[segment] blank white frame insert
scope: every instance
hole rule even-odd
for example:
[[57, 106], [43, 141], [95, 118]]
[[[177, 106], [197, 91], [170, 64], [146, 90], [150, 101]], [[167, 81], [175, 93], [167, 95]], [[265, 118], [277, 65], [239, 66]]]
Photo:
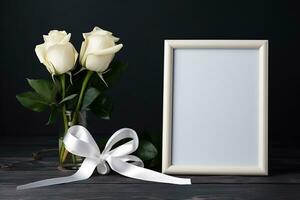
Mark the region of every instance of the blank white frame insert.
[[221, 175], [268, 175], [268, 169], [268, 103], [268, 40], [165, 40], [164, 71], [163, 131], [163, 141], [162, 172], [172, 174], [198, 174]]

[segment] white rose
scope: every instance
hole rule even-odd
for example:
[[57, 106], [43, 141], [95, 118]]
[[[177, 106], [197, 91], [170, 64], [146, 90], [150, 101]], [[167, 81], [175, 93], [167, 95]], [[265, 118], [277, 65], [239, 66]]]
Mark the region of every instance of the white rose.
[[44, 43], [36, 46], [35, 51], [37, 55], [40, 62], [44, 64], [49, 72], [53, 75], [57, 75], [69, 72], [74, 68], [78, 55], [76, 50], [73, 45], [69, 42], [71, 35], [70, 33], [68, 34], [64, 31], [51, 30], [48, 34], [43, 36], [44, 40]]
[[91, 32], [83, 34], [85, 41], [83, 41], [81, 47], [79, 60], [81, 65], [89, 70], [97, 72], [99, 75], [106, 71], [116, 52], [117, 52], [122, 48], [122, 44], [115, 44], [120, 39], [113, 36], [111, 32], [103, 30], [96, 26]]

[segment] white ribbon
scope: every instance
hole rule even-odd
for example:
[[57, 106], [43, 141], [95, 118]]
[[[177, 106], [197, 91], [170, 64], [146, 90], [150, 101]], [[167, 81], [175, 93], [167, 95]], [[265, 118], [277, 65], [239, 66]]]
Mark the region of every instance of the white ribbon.
[[[73, 175], [64, 177], [48, 179], [30, 183], [28, 184], [17, 186], [17, 190], [21, 190], [26, 189], [46, 186], [66, 183], [88, 179], [93, 173], [96, 167], [99, 174], [109, 174], [110, 168], [116, 172], [127, 177], [148, 181], [184, 185], [191, 184], [191, 180], [186, 178], [179, 178], [167, 175], [147, 169], [143, 168], [143, 163], [141, 159], [133, 155], [129, 155], [137, 149], [139, 144], [138, 136], [134, 130], [127, 128], [120, 129], [113, 134], [108, 141], [102, 153], [100, 151], [96, 143], [88, 130], [84, 127], [79, 125], [70, 127], [63, 141], [67, 150], [71, 153], [78, 156], [85, 157], [84, 161], [78, 171]], [[121, 140], [128, 138], [133, 139], [122, 145], [112, 149], [113, 145]]]

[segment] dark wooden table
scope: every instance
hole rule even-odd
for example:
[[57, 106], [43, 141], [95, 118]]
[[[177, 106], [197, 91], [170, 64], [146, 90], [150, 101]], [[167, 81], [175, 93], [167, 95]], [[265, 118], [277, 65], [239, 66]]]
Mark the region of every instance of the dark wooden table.
[[[33, 160], [32, 153], [43, 149], [55, 147], [57, 141], [53, 138], [43, 137], [34, 137], [29, 140], [21, 137], [15, 138], [4, 138], [0, 142], [0, 200], [9, 200], [13, 199], [28, 200], [32, 199], [43, 200], [48, 200], [53, 199], [58, 200], [73, 199], [71, 200], [84, 199], [92, 200], [95, 199], [149, 199], [153, 200], [164, 199], [192, 199], [190, 200], [205, 199], [215, 200], [224, 199], [277, 199], [284, 200], [291, 199], [295, 200], [300, 199], [300, 168], [299, 149], [295, 148], [285, 148], [283, 152], [277, 144], [271, 144], [272, 152], [269, 163], [271, 169], [270, 175], [266, 177], [244, 176], [190, 176], [193, 184], [188, 186], [182, 186], [166, 184], [162, 184], [140, 181], [123, 177], [113, 173], [105, 176], [94, 176], [85, 181], [67, 184], [46, 187], [20, 191], [16, 191], [16, 186], [22, 184], [38, 180], [69, 175], [73, 173], [72, 171], [60, 171], [56, 169], [57, 163], [55, 157], [51, 156], [45, 157], [41, 160]], [[283, 157], [281, 152], [288, 156]]]

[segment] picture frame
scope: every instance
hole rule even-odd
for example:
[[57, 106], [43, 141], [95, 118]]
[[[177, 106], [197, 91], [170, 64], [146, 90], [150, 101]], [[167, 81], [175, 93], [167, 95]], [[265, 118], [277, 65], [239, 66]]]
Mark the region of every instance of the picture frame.
[[162, 172], [169, 174], [237, 175], [268, 175], [268, 40], [164, 40], [164, 76], [163, 99], [163, 134], [162, 157]]

